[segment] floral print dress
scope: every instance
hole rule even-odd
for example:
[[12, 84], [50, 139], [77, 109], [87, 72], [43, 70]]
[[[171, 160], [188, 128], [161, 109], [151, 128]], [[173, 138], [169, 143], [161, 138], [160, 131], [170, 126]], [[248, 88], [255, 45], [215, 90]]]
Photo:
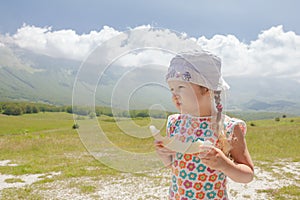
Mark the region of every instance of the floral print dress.
[[[177, 152], [175, 157], [173, 158], [172, 167], [172, 175], [169, 195], [169, 199], [183, 200], [194, 199], [216, 199], [224, 200], [228, 199], [226, 187], [226, 176], [220, 171], [211, 169], [203, 164], [197, 154], [185, 154]], [[175, 114], [168, 117], [167, 128], [167, 136], [171, 138], [173, 137], [183, 142], [194, 142], [199, 140], [203, 141], [208, 140], [214, 144], [217, 144], [217, 136], [212, 129], [212, 117], [196, 117], [186, 114]], [[227, 138], [230, 138], [235, 125], [239, 125], [245, 136], [246, 130], [246, 124], [241, 120], [225, 116], [224, 121], [224, 126]]]

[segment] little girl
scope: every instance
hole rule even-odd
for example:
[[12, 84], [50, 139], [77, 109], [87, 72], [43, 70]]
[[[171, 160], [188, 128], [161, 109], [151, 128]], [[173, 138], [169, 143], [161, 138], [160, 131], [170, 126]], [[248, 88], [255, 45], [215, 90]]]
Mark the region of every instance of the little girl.
[[181, 114], [175, 114], [168, 117], [167, 128], [167, 137], [178, 140], [184, 143], [190, 142], [203, 141], [209, 141], [214, 145], [208, 146], [199, 146], [199, 153], [190, 154], [182, 152], [177, 152], [164, 146], [163, 141], [155, 141], [156, 152], [159, 156], [165, 165], [171, 167], [172, 173], [171, 183], [169, 195], [169, 199], [228, 199], [226, 185], [226, 176], [237, 182], [246, 183], [252, 181], [254, 175], [253, 164], [247, 148], [245, 137], [246, 131], [246, 124], [241, 120], [222, 115], [221, 92], [229, 88], [227, 84], [223, 79], [221, 75], [221, 62], [219, 58], [207, 52], [201, 51], [193, 51], [180, 54], [176, 56], [171, 60], [166, 79], [172, 94], [172, 101]]

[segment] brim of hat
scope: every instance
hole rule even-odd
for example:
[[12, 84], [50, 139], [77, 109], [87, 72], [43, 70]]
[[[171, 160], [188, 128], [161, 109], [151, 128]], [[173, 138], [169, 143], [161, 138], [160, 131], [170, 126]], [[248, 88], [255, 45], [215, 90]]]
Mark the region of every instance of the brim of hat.
[[169, 78], [168, 77], [167, 82], [174, 81], [179, 81], [191, 83], [202, 86], [214, 91], [225, 91], [230, 89], [230, 87], [226, 81], [221, 77], [219, 80], [218, 86], [217, 87], [213, 87], [204, 82], [200, 81], [202, 82], [186, 81], [182, 80], [181, 78], [177, 78], [173, 77], [174, 78]]

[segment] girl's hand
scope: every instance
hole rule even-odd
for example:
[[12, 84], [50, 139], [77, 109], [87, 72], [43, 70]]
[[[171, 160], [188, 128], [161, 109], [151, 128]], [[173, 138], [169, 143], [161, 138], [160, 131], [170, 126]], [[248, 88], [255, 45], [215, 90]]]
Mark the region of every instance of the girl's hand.
[[157, 155], [158, 155], [164, 164], [166, 166], [170, 166], [172, 162], [172, 157], [175, 156], [175, 152], [169, 149], [164, 146], [162, 141], [155, 140], [154, 142]]
[[202, 151], [199, 154], [199, 156], [203, 163], [204, 164], [210, 168], [216, 170], [223, 171], [224, 167], [228, 164], [228, 161], [230, 161], [220, 149], [212, 146], [206, 146], [204, 147], [200, 147]]

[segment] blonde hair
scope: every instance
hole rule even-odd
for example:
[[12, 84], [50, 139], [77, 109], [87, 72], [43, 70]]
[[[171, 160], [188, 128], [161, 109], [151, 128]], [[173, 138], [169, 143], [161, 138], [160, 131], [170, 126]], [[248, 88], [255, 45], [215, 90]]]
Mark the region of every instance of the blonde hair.
[[215, 123], [215, 130], [218, 137], [218, 141], [217, 146], [226, 154], [224, 155], [230, 156], [229, 153], [231, 149], [231, 145], [225, 134], [224, 127], [224, 119], [222, 116], [223, 106], [221, 103], [221, 91], [214, 91], [214, 98], [217, 111]]
[[[209, 94], [211, 94], [211, 98], [212, 100], [214, 97], [214, 101], [217, 112], [215, 118], [214, 125], [213, 123], [212, 127], [218, 138], [217, 143], [217, 147], [221, 149], [224, 153], [226, 156], [230, 156], [231, 145], [229, 141], [230, 139], [226, 137], [225, 131], [224, 128], [224, 117], [222, 117], [223, 111], [223, 106], [221, 102], [221, 91], [212, 91], [214, 92]], [[205, 92], [209, 92], [212, 90], [210, 90], [206, 87], [199, 85], [202, 93], [203, 95]]]

